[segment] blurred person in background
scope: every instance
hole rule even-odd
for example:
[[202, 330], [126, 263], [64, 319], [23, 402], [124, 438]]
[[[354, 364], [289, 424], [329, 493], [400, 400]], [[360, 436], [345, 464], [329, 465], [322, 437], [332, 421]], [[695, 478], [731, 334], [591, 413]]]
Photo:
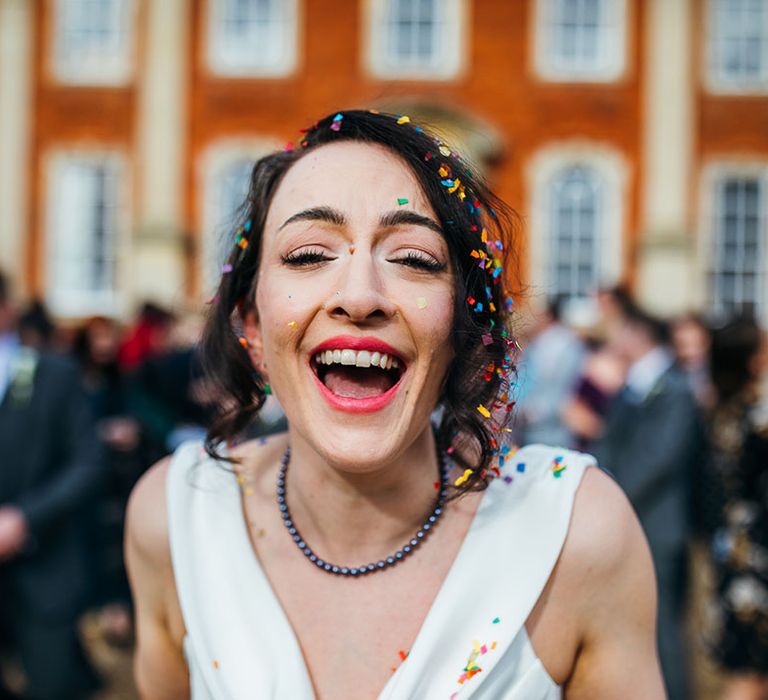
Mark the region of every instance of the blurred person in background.
[[701, 449], [701, 428], [696, 406], [686, 376], [676, 365], [667, 344], [668, 334], [665, 325], [633, 305], [624, 308], [624, 320], [612, 327], [609, 342], [627, 364], [628, 370], [624, 386], [610, 406], [603, 435], [595, 445], [594, 452], [600, 464], [609, 465], [636, 510], [650, 544], [658, 579], [658, 634], [660, 658], [670, 700], [688, 699], [687, 666], [682, 637], [686, 595], [687, 543], [689, 535], [689, 481], [694, 462]]
[[755, 322], [747, 318], [737, 318], [713, 333], [711, 355], [711, 378], [717, 400], [709, 417], [709, 429], [713, 466], [718, 478], [721, 507], [712, 542], [712, 557], [716, 574], [717, 596], [715, 602], [716, 639], [713, 650], [715, 658], [729, 675], [724, 696], [726, 700], [760, 700], [768, 697], [768, 419], [761, 409], [758, 388], [760, 377], [767, 370], [765, 338]]
[[[74, 700], [85, 696], [97, 686], [97, 679], [83, 653], [77, 633], [77, 622], [86, 595], [86, 556], [78, 513], [97, 488], [100, 472], [98, 446], [77, 370], [65, 359], [21, 344], [7, 279], [0, 273], [0, 468], [0, 638], [5, 647], [20, 658], [27, 681], [26, 697], [38, 700]], [[13, 698], [0, 679], [0, 698]]]
[[672, 324], [672, 343], [677, 363], [687, 376], [696, 401], [704, 409], [711, 409], [714, 400], [713, 391], [709, 370], [709, 353], [711, 342], [710, 331], [703, 319], [696, 314], [689, 314], [681, 317]]
[[88, 511], [89, 526], [88, 531], [92, 586], [90, 605], [100, 608], [99, 621], [102, 634], [111, 643], [126, 645], [132, 639], [131, 598], [123, 558], [123, 527], [127, 501], [132, 488], [149, 465], [161, 456], [162, 451], [152, 447], [133, 411], [131, 380], [119, 366], [118, 355], [122, 331], [116, 322], [107, 318], [97, 317], [89, 320], [81, 327], [75, 337], [73, 352], [81, 370], [83, 383], [95, 422], [95, 428], [102, 447], [104, 473], [101, 492]]
[[141, 307], [137, 320], [126, 332], [119, 350], [119, 361], [122, 368], [127, 371], [136, 370], [146, 360], [167, 350], [169, 345], [169, 339], [174, 320], [174, 314], [151, 302], [145, 302]]
[[55, 330], [55, 326], [43, 302], [38, 299], [34, 299], [23, 309], [18, 318], [17, 331], [22, 345], [39, 350], [49, 349]]
[[545, 444], [569, 447], [574, 443], [573, 433], [563, 421], [561, 415], [562, 406], [572, 393], [581, 371], [585, 356], [585, 346], [579, 336], [562, 321], [563, 297], [557, 297], [549, 302], [536, 320], [531, 339], [523, 351], [519, 363], [516, 428], [519, 444]]
[[626, 359], [605, 339], [617, 336], [616, 330], [625, 322], [627, 310], [631, 304], [631, 299], [622, 286], [599, 289], [596, 295], [596, 306], [599, 314], [597, 326], [585, 336], [587, 351], [580, 375], [576, 382], [572, 395], [565, 403], [561, 412], [562, 421], [574, 435], [574, 447], [583, 451], [590, 451], [594, 442], [602, 434], [609, 407], [613, 399], [624, 384], [627, 368]]

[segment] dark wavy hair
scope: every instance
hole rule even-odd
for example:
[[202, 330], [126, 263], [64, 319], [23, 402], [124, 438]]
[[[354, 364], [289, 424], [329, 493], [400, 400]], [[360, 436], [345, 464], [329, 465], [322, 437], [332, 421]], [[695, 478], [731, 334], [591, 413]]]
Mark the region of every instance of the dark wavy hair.
[[448, 248], [454, 273], [455, 303], [452, 339], [454, 357], [443, 383], [438, 403], [441, 409], [435, 431], [438, 449], [465, 471], [459, 492], [483, 489], [494, 473], [498, 475], [497, 456], [503, 461], [508, 448], [500, 447], [500, 435], [511, 413], [510, 382], [514, 372], [513, 355], [514, 346], [509, 325], [511, 300], [507, 292], [512, 235], [517, 226], [517, 215], [497, 198], [467, 164], [445, 144], [406, 117], [357, 110], [330, 114], [305, 131], [300, 146], [263, 157], [253, 167], [247, 200], [244, 204], [218, 290], [212, 301], [202, 341], [202, 359], [208, 375], [222, 393], [221, 407], [208, 432], [204, 447], [211, 456], [220, 459], [219, 444], [235, 440], [255, 418], [265, 399], [265, 380], [253, 366], [236, 330], [241, 316], [253, 306], [258, 278], [263, 228], [272, 199], [284, 175], [305, 154], [332, 142], [351, 141], [382, 146], [401, 158], [411, 170], [438, 217]]

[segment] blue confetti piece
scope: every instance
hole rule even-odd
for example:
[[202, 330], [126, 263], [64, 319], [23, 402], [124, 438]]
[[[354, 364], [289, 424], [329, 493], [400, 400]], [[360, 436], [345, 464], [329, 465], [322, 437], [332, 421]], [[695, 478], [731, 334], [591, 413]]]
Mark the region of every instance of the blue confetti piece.
[[443, 179], [442, 181], [441, 179], [441, 184], [446, 187], [450, 187], [454, 185], [454, 180], [450, 179]]
[[493, 278], [497, 278], [500, 274], [502, 269], [501, 267], [496, 267], [492, 274]]
[[483, 304], [480, 302], [478, 302], [475, 307], [474, 309], [476, 313], [482, 312], [483, 308]]
[[343, 115], [340, 113], [338, 113], [334, 116], [333, 121], [336, 122], [340, 121], [343, 119]]
[[252, 225], [252, 221], [251, 220], [247, 220], [249, 221], [246, 221], [244, 227], [244, 231], [249, 232], [251, 229]]
[[526, 465], [522, 462], [517, 464], [516, 468], [518, 473], [524, 473]]

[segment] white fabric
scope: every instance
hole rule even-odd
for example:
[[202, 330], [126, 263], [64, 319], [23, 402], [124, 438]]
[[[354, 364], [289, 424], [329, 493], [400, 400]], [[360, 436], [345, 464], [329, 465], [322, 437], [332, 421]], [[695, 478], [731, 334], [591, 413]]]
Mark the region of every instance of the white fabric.
[[[533, 444], [508, 457], [503, 473], [513, 480], [495, 479], [484, 494], [469, 532], [406, 658], [379, 695], [379, 700], [440, 700], [473, 698], [477, 700], [556, 700], [562, 693], [536, 656], [523, 626], [550, 575], [567, 534], [574, 497], [585, 467], [595, 462], [589, 455]], [[190, 670], [193, 700], [310, 699], [314, 696], [310, 678], [296, 637], [251, 547], [236, 478], [226, 464], [218, 464], [206, 456], [199, 443], [187, 443], [176, 452], [168, 475], [168, 496], [170, 543], [178, 594], [187, 632], [185, 652]], [[476, 658], [481, 671], [460, 685], [459, 681], [476, 641], [489, 650]], [[566, 468], [556, 476], [552, 466], [558, 456]]]

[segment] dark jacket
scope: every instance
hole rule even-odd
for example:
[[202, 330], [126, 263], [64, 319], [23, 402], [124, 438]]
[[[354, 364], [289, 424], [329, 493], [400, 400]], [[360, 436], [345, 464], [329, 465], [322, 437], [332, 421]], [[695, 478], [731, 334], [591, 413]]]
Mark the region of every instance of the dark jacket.
[[684, 548], [690, 533], [689, 517], [692, 471], [701, 454], [702, 440], [701, 421], [686, 376], [674, 365], [663, 374], [643, 402], [634, 404], [621, 392], [610, 407], [604, 435], [594, 449], [599, 464], [613, 474], [635, 508], [655, 557], [677, 554]]
[[81, 508], [98, 490], [101, 475], [100, 450], [76, 367], [63, 358], [43, 353], [39, 358], [28, 391], [7, 390], [0, 407], [0, 505], [15, 505], [22, 510], [28, 521], [30, 536], [23, 552], [9, 562], [0, 565], [0, 577], [9, 588], [13, 602], [29, 615], [71, 617], [77, 613], [86, 590], [85, 557], [79, 515]]

